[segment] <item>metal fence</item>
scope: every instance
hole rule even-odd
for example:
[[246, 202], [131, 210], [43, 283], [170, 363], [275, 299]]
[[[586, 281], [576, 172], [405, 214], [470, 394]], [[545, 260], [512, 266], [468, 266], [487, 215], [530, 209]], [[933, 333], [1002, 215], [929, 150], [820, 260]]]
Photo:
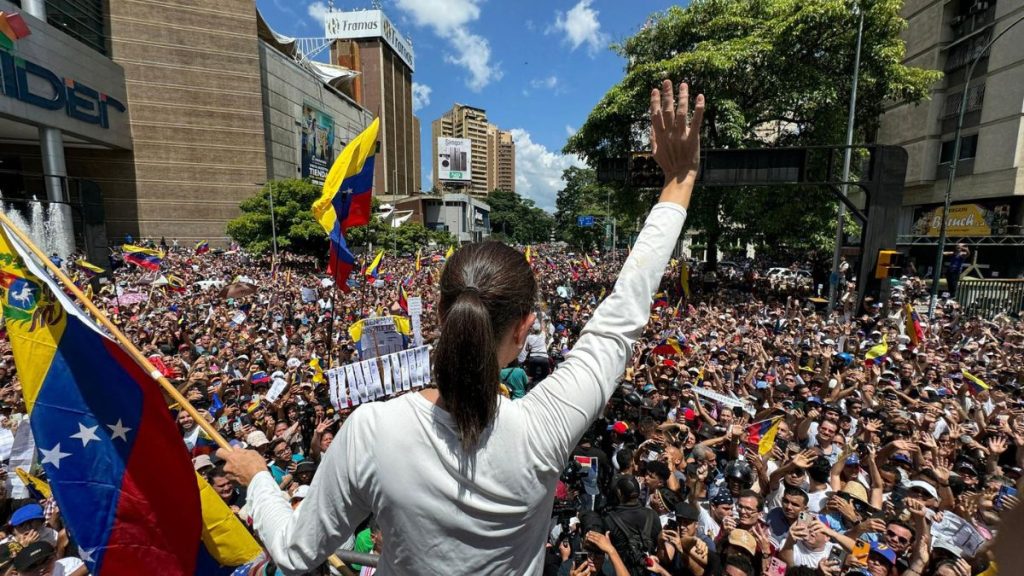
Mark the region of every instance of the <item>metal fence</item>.
[[986, 279], [962, 278], [957, 287], [956, 300], [967, 314], [981, 316], [989, 320], [1001, 312], [1018, 318], [1024, 310], [1024, 280], [1008, 279]]

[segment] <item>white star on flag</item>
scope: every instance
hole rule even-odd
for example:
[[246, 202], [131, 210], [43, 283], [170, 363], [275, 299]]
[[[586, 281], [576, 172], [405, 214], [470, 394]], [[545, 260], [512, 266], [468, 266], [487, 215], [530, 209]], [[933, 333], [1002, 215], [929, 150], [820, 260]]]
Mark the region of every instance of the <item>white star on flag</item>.
[[79, 422], [79, 432], [70, 436], [72, 438], [81, 439], [84, 448], [91, 440], [100, 441], [100, 438], [96, 434], [98, 426], [87, 427], [83, 424]]
[[91, 555], [95, 549], [91, 550], [83, 547], [79, 547], [79, 557], [82, 561], [90, 563], [94, 561]]
[[111, 439], [119, 438], [126, 442], [127, 442], [127, 433], [132, 429], [124, 426], [120, 418], [115, 425], [107, 425], [112, 431]]
[[70, 453], [63, 453], [60, 449], [60, 443], [57, 443], [53, 449], [49, 450], [40, 448], [40, 451], [43, 455], [42, 464], [52, 464], [54, 467], [59, 469], [61, 459], [65, 458], [71, 455]]

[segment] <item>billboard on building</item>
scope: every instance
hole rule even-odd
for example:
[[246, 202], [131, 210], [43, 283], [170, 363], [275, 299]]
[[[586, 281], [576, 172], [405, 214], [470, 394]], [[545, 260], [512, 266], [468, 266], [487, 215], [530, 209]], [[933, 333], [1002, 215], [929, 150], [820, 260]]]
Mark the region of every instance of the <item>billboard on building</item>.
[[471, 140], [460, 138], [443, 138], [438, 138], [437, 144], [438, 156], [435, 160], [438, 167], [437, 172], [439, 181], [464, 182], [470, 182], [472, 173]]
[[[946, 223], [948, 235], [954, 237], [982, 237], [1005, 234], [1009, 222], [1010, 212], [1008, 204], [1001, 204], [993, 206], [988, 206], [981, 204], [969, 203], [951, 205]], [[940, 235], [942, 221], [943, 207], [939, 206], [934, 208], [918, 209], [912, 232], [916, 236], [936, 237]]]
[[334, 39], [382, 38], [413, 72], [415, 58], [412, 43], [399, 32], [381, 10], [363, 10], [352, 12], [330, 12], [325, 15], [325, 37]]
[[335, 127], [333, 118], [308, 104], [304, 104], [302, 109], [301, 178], [307, 178], [316, 185], [322, 185], [333, 162]]

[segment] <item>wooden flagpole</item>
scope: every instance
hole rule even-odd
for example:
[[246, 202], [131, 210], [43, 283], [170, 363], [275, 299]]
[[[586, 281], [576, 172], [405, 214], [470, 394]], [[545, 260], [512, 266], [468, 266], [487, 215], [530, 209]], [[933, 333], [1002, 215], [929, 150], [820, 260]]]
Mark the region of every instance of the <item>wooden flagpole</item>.
[[4, 214], [0, 211], [0, 220], [36, 257], [81, 303], [97, 322], [101, 324], [130, 355], [161, 387], [167, 395], [192, 417], [198, 426], [221, 448], [230, 449], [230, 444], [198, 411], [149, 361], [119, 329], [52, 261]]

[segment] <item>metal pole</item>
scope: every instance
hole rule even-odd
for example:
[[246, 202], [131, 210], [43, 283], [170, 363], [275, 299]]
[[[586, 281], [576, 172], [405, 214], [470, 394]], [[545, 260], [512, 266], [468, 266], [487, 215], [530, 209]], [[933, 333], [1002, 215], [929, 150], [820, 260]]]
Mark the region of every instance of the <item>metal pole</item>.
[[[849, 103], [848, 120], [846, 139], [846, 148], [844, 152], [842, 182], [842, 193], [845, 198], [848, 193], [848, 186], [852, 156], [852, 148], [854, 133], [856, 108], [862, 40], [864, 21], [864, 11], [858, 8], [859, 18], [851, 90]], [[841, 252], [844, 236], [843, 232], [846, 208], [845, 203], [841, 202], [838, 207], [836, 236], [832, 267], [832, 273], [829, 280], [829, 293], [828, 312], [830, 317], [837, 301], [839, 282], [839, 271]], [[862, 254], [861, 258], [867, 257]]]
[[267, 182], [269, 189], [270, 206], [272, 230], [272, 241], [274, 262], [276, 263], [278, 258], [278, 249], [276, 233], [276, 221], [273, 194], [273, 180]]
[[940, 226], [940, 232], [933, 272], [933, 280], [929, 305], [929, 320], [933, 320], [936, 307], [942, 266], [943, 254], [947, 237], [947, 222], [951, 201], [952, 188], [955, 179], [961, 146], [961, 132], [965, 114], [969, 88], [969, 84], [976, 66], [980, 60], [998, 39], [1015, 26], [1024, 20], [1024, 16], [1021, 16], [992, 38], [977, 54], [972, 61], [965, 77], [954, 137], [953, 155], [950, 164], [945, 193], [943, 211]]

